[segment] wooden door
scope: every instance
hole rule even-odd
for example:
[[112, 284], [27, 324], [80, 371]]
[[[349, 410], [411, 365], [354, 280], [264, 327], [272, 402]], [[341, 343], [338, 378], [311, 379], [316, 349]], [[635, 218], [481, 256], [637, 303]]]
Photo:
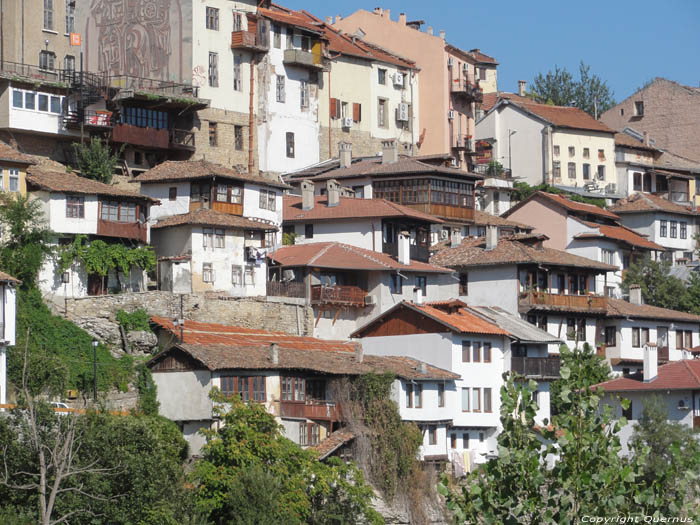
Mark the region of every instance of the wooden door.
[[106, 291], [104, 285], [103, 277], [97, 274], [88, 274], [88, 295], [93, 296], [98, 295], [102, 295], [106, 294]]

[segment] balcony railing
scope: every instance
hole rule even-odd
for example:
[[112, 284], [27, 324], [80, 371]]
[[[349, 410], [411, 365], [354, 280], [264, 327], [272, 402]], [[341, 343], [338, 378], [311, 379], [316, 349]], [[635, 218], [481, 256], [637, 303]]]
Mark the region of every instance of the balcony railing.
[[267, 284], [267, 296], [277, 297], [306, 298], [306, 284], [302, 282], [283, 282], [269, 281]]
[[259, 34], [248, 31], [232, 31], [231, 48], [236, 49], [250, 51], [256, 51], [263, 52], [269, 50], [269, 44], [266, 40], [262, 40]]
[[473, 143], [471, 135], [463, 134], [458, 134], [453, 137], [452, 144], [452, 149], [461, 151], [473, 152]]
[[98, 219], [97, 228], [97, 234], [105, 236], [134, 239], [146, 243], [147, 241], [147, 228], [146, 224], [137, 222], [120, 222]]
[[527, 377], [550, 378], [558, 378], [560, 370], [560, 357], [535, 358], [521, 357], [511, 357], [511, 371]]
[[285, 49], [284, 54], [283, 63], [289, 65], [303, 67], [318, 70], [326, 70], [330, 64], [329, 60], [322, 56], [311, 52], [298, 49]]
[[185, 130], [177, 129], [169, 129], [169, 139], [170, 147], [175, 148], [191, 150], [195, 150], [195, 136], [194, 132]]
[[[428, 262], [430, 254], [429, 251], [429, 247], [426, 245], [411, 244], [409, 250], [409, 255], [410, 259], [424, 262]], [[398, 257], [398, 243], [391, 243], [383, 242], [383, 253], [396, 257]]]
[[113, 88], [128, 89], [139, 91], [144, 91], [170, 97], [177, 97], [198, 98], [198, 87], [191, 84], [139, 77], [128, 75], [113, 75], [108, 78], [109, 86]]
[[281, 401], [280, 406], [280, 413], [281, 417], [305, 418], [315, 420], [340, 421], [342, 413], [341, 408], [337, 403], [332, 401], [316, 400], [307, 400], [304, 402], [297, 402]]
[[547, 306], [564, 311], [604, 311], [607, 307], [607, 298], [603, 296], [591, 295], [578, 295], [552, 294], [540, 291], [530, 291], [526, 292], [521, 292], [518, 303], [522, 306], [531, 306], [542, 305]]
[[483, 102], [483, 92], [478, 83], [473, 83], [467, 79], [457, 78], [452, 80], [451, 91], [452, 93], [458, 96], [462, 96], [469, 100], [473, 100], [476, 102]]
[[20, 77], [35, 80], [39, 80], [49, 82], [62, 82], [62, 70], [55, 69], [53, 70], [44, 69], [37, 66], [7, 61], [0, 61], [0, 73], [6, 77]]
[[113, 113], [108, 111], [94, 110], [83, 110], [82, 112], [76, 111], [69, 111], [64, 117], [64, 122], [67, 127], [78, 127], [82, 124], [85, 126], [89, 126], [99, 128], [112, 128], [115, 124], [115, 119]]
[[320, 285], [313, 285], [311, 288], [311, 302], [318, 304], [338, 304], [356, 306], [365, 306], [365, 298], [368, 295], [366, 291], [356, 286], [346, 286], [338, 285], [334, 286]]

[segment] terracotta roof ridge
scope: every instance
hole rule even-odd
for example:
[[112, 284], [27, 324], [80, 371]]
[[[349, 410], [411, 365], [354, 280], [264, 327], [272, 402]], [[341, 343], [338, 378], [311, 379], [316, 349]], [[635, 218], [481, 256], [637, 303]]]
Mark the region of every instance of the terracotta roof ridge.
[[349, 245], [342, 243], [337, 243], [339, 246], [347, 251], [350, 251], [366, 259], [376, 263], [389, 269], [393, 268], [384, 262], [369, 255], [362, 250], [360, 251], [357, 250], [357, 247]]
[[323, 255], [332, 247], [335, 245], [338, 245], [342, 243], [334, 242], [330, 242], [332, 243], [329, 243], [318, 252], [310, 259], [308, 264], [310, 265], [320, 258]]
[[699, 387], [700, 385], [700, 378], [698, 375], [692, 368], [689, 364], [687, 360], [683, 360], [683, 363], [687, 369], [696, 381], [698, 385]]

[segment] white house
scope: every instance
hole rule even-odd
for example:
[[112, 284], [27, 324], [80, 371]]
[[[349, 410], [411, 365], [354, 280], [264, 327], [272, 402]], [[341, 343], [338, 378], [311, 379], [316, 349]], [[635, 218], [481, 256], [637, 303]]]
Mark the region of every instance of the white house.
[[20, 282], [6, 273], [0, 272], [0, 381], [0, 404], [6, 404], [7, 380], [7, 373], [6, 354], [7, 346], [15, 346], [16, 326], [16, 287]]

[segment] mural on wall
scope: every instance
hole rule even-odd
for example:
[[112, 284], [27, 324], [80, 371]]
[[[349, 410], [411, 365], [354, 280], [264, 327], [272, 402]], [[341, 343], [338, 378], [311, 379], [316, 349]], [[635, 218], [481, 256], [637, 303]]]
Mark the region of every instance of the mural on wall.
[[173, 80], [182, 80], [183, 62], [183, 14], [181, 9], [180, 0], [92, 0], [87, 14], [86, 35], [86, 48], [88, 56], [88, 68], [114, 75], [124, 74], [139, 77]]

